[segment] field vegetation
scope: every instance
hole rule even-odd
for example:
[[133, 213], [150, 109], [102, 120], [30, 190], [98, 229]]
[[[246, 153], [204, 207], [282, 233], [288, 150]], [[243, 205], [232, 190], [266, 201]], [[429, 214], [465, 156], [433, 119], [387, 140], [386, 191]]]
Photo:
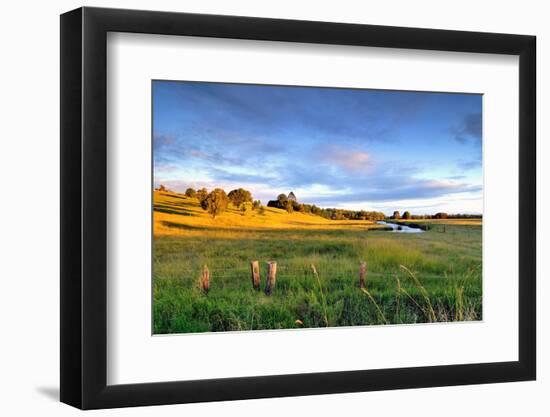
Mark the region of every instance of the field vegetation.
[[[171, 192], [163, 188], [154, 192], [153, 325], [155, 334], [219, 331], [278, 329], [477, 320], [482, 318], [481, 252], [482, 234], [481, 219], [414, 219], [431, 226], [426, 232], [410, 234], [390, 232], [373, 220], [349, 219], [333, 219], [292, 208], [265, 207], [244, 193], [216, 197], [216, 207], [224, 206], [224, 210], [210, 209], [205, 190], [189, 191], [184, 194]], [[262, 289], [265, 284], [268, 261], [277, 261], [277, 275], [275, 288], [270, 296], [252, 288], [250, 261], [259, 260]], [[210, 272], [210, 287], [207, 293], [201, 289], [200, 278], [205, 264]], [[366, 284], [364, 288], [359, 287], [359, 265], [366, 260]], [[402, 223], [410, 220], [396, 219]]]

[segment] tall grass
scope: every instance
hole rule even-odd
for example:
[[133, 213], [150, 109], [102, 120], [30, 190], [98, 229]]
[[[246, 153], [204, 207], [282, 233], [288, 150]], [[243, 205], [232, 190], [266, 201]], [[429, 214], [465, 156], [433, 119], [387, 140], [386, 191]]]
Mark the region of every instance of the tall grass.
[[366, 288], [361, 288], [361, 292], [362, 291], [367, 295], [369, 299], [375, 307], [380, 317], [383, 321], [385, 324], [389, 324], [389, 323], [384, 314], [377, 303], [376, 302], [373, 297], [370, 293]]
[[314, 264], [311, 264], [312, 271], [316, 278], [318, 284], [323, 308], [325, 322], [327, 327], [329, 327], [329, 323], [327, 311], [327, 306], [325, 296], [323, 290], [322, 284]]
[[414, 273], [409, 270], [408, 268], [403, 265], [399, 265], [403, 270], [407, 272], [408, 275], [412, 280], [416, 287], [419, 291], [423, 299], [424, 303], [424, 308], [420, 307], [427, 317], [430, 322], [436, 322], [436, 317], [435, 312], [432, 305], [429, 294], [425, 288], [420, 282]]

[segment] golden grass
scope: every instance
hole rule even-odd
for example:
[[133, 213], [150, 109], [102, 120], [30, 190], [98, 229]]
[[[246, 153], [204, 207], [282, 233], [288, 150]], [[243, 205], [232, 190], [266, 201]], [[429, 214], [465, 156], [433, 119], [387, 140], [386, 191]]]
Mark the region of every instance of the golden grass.
[[264, 214], [260, 214], [258, 210], [252, 210], [251, 205], [247, 205], [247, 210], [245, 214], [230, 204], [227, 211], [214, 218], [201, 208], [198, 199], [187, 197], [183, 194], [155, 191], [153, 200], [154, 208], [153, 218], [154, 226], [154, 236], [174, 236], [183, 235], [187, 236], [200, 233], [209, 230], [216, 230], [216, 237], [230, 237], [234, 229], [306, 229], [331, 230], [346, 229], [365, 230], [382, 227], [371, 221], [353, 220], [330, 220], [316, 215], [294, 212], [289, 214], [284, 210], [264, 206]]

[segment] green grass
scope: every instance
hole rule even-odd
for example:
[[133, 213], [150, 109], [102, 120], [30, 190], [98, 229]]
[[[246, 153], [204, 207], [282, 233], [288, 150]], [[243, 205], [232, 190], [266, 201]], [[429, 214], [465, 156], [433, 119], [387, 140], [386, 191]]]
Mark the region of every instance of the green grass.
[[[302, 328], [383, 324], [420, 323], [440, 321], [480, 320], [482, 315], [481, 295], [481, 225], [449, 224], [443, 232], [433, 230], [417, 234], [404, 234], [373, 230], [361, 227], [342, 227], [334, 228], [311, 225], [303, 228], [229, 227], [221, 220], [219, 229], [213, 223], [198, 230], [185, 229], [173, 234], [155, 233], [153, 290], [154, 330], [155, 334], [219, 331]], [[262, 288], [265, 284], [268, 260], [277, 261], [277, 281], [271, 297], [251, 287], [250, 260], [260, 260]], [[202, 268], [206, 263], [210, 271], [211, 281], [209, 294], [202, 293], [198, 284]], [[366, 291], [360, 290], [358, 273], [360, 260], [367, 261]], [[192, 225], [194, 213], [184, 220]], [[315, 266], [318, 276], [314, 274], [311, 265]], [[154, 220], [167, 221], [164, 217]]]

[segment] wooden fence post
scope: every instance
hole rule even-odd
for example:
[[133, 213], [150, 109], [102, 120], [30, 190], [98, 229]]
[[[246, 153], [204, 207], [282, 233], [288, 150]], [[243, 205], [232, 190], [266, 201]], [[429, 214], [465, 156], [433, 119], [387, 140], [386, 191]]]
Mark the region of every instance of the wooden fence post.
[[201, 289], [204, 293], [208, 293], [209, 292], [210, 284], [210, 274], [207, 265], [204, 265], [203, 267], [201, 281]]
[[274, 289], [276, 280], [277, 263], [275, 261], [271, 261], [269, 262], [268, 263], [268, 270], [265, 289], [265, 294], [270, 296]]
[[259, 262], [257, 261], [251, 261], [251, 275], [253, 288], [256, 290], [260, 290], [260, 277]]
[[359, 280], [360, 288], [365, 288], [366, 274], [366, 263], [365, 261], [361, 261], [360, 263], [359, 274]]

